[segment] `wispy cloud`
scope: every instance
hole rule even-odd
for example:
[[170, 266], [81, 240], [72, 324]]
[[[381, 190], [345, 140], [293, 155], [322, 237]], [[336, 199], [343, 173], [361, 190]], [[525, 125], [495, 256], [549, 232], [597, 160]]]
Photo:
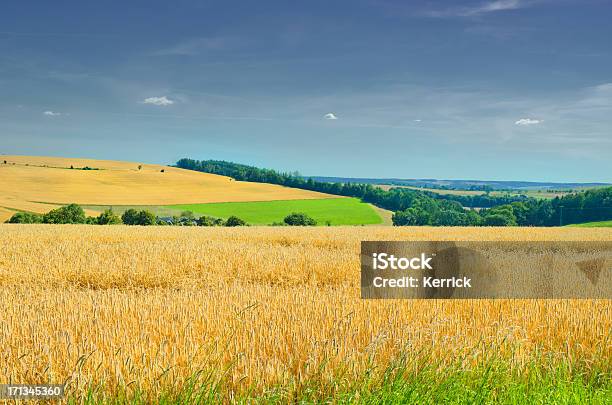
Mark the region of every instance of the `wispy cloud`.
[[465, 13], [466, 16], [483, 14], [487, 13], [494, 12], [517, 9], [525, 7], [526, 3], [522, 1], [518, 0], [495, 0], [497, 1], [488, 2], [484, 3], [479, 6], [466, 10]]
[[605, 84], [601, 84], [594, 87], [595, 90], [601, 92], [612, 92], [612, 83], [603, 83]]
[[541, 120], [529, 118], [524, 118], [517, 120], [515, 123], [515, 125], [521, 126], [525, 126], [536, 125], [542, 123], [543, 121]]
[[162, 97], [152, 97], [146, 98], [141, 102], [145, 104], [150, 104], [158, 106], [166, 106], [171, 105], [175, 103], [173, 100], [169, 99], [165, 96], [160, 96]]
[[328, 113], [324, 115], [324, 118], [328, 120], [336, 120], [339, 118], [333, 113]]
[[56, 112], [48, 110], [43, 112], [43, 115], [51, 117], [54, 117], [63, 115], [63, 114], [59, 112]]
[[209, 51], [218, 51], [230, 48], [234, 48], [245, 41], [235, 37], [207, 37], [205, 38], [193, 38], [185, 40], [174, 45], [154, 52], [153, 54], [159, 56], [194, 56]]
[[427, 16], [440, 18], [459, 17], [474, 17], [497, 12], [520, 9], [528, 6], [531, 4], [524, 0], [497, 0], [493, 1], [488, 1], [470, 6], [454, 7], [438, 10], [430, 10], [423, 13]]

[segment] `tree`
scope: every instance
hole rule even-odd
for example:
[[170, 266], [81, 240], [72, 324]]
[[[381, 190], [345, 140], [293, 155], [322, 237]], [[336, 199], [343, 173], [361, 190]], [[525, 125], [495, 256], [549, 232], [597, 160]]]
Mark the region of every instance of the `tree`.
[[284, 218], [283, 222], [288, 225], [295, 226], [316, 226], [317, 222], [316, 220], [304, 213], [292, 213]]
[[508, 205], [501, 205], [503, 206], [494, 207], [483, 212], [483, 221], [484, 225], [489, 226], [517, 226], [516, 217], [512, 206]]
[[420, 226], [427, 225], [431, 224], [431, 214], [427, 211], [421, 208], [412, 207], [414, 208], [408, 208], [403, 211], [399, 211], [393, 214], [392, 219], [393, 225], [398, 226]]
[[468, 210], [466, 214], [467, 226], [478, 226], [482, 225], [482, 218], [478, 213], [477, 211], [473, 210]]
[[225, 226], [229, 227], [244, 226], [248, 224], [243, 220], [235, 216], [231, 216], [226, 220], [225, 225]]
[[181, 217], [192, 220], [196, 219], [192, 211], [184, 211], [181, 213]]
[[485, 226], [511, 226], [512, 222], [508, 216], [501, 214], [490, 214], [486, 216], [485, 215], [483, 222]]
[[124, 212], [121, 218], [123, 223], [127, 225], [138, 225], [138, 211], [134, 209], [130, 208]]
[[197, 225], [200, 226], [222, 226], [224, 222], [221, 218], [217, 218], [209, 216], [201, 216], [197, 221]]
[[72, 204], [52, 210], [43, 216], [43, 222], [51, 224], [81, 224], [86, 223], [86, 218], [85, 214], [83, 210], [79, 205], [75, 204]]
[[148, 211], [144, 210], [141, 210], [138, 214], [137, 219], [138, 217], [138, 224], [136, 225], [146, 226], [155, 225], [157, 221], [156, 216], [152, 213]]
[[409, 211], [413, 209], [406, 209], [408, 210], [394, 212], [392, 216], [392, 222], [394, 226], [401, 226], [414, 225], [414, 222], [412, 212]]
[[442, 210], [437, 216], [436, 221], [436, 225], [441, 226], [463, 226], [467, 225], [467, 220], [466, 215], [460, 212], [449, 210]]
[[42, 216], [37, 214], [25, 212], [16, 212], [6, 223], [22, 224], [26, 224], [41, 223], [42, 221]]
[[138, 211], [134, 209], [129, 209], [124, 212], [121, 218], [124, 224], [129, 225], [138, 225], [145, 226], [154, 225], [158, 223], [156, 216], [152, 213], [148, 211], [144, 210]]
[[97, 224], [102, 225], [113, 225], [120, 224], [122, 223], [121, 218], [112, 211], [112, 209], [108, 209], [103, 212], [97, 217]]
[[522, 226], [529, 225], [528, 218], [529, 209], [528, 205], [524, 202], [514, 202], [509, 205], [512, 207], [513, 213], [516, 219], [517, 224]]

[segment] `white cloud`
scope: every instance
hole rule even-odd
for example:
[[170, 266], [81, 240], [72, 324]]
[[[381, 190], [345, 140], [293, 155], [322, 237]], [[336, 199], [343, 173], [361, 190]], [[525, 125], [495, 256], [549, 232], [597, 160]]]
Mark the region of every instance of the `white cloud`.
[[412, 121], [416, 122], [420, 122], [423, 120], [419, 119], [415, 119]]
[[483, 4], [478, 7], [473, 8], [469, 10], [467, 15], [475, 15], [492, 12], [508, 10], [512, 10], [521, 8], [524, 4], [519, 0], [495, 0], [497, 1], [488, 2]]
[[433, 17], [473, 17], [495, 12], [519, 9], [522, 8], [527, 7], [528, 4], [523, 0], [497, 0], [493, 1], [489, 1], [469, 7], [456, 7], [443, 10], [435, 10], [427, 12], [426, 15]]
[[330, 120], [336, 120], [339, 118], [333, 113], [328, 113], [324, 115], [324, 118]]
[[43, 115], [51, 117], [59, 116], [62, 115], [61, 113], [48, 110], [43, 112]]
[[529, 118], [524, 118], [520, 119], [515, 122], [515, 125], [523, 126], [536, 125], [542, 123], [543, 121], [541, 120]]
[[145, 98], [143, 101], [144, 104], [150, 104], [158, 106], [166, 106], [171, 105], [175, 103], [174, 101], [169, 99], [165, 96], [161, 96], [163, 97], [153, 97]]

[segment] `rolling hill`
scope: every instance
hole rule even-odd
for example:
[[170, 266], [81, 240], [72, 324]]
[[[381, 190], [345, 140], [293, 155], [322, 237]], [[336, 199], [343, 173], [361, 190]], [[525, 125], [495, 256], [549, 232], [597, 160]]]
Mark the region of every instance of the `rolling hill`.
[[16, 211], [26, 211], [44, 213], [62, 204], [75, 203], [83, 205], [161, 205], [261, 201], [327, 199], [340, 197], [321, 193], [269, 184], [236, 181], [227, 177], [159, 165], [130, 162], [68, 158], [0, 155], [0, 222], [4, 221]]
[[612, 183], [596, 182], [588, 182], [584, 183], [572, 182], [563, 183], [559, 182], [510, 181], [465, 180], [419, 179], [379, 178], [358, 178], [315, 176], [302, 176], [307, 179], [310, 178], [316, 181], [324, 182], [357, 183], [398, 186], [409, 186], [419, 188], [434, 188], [445, 187], [446, 189], [469, 190], [475, 188], [489, 187], [496, 190], [544, 190], [549, 189], [556, 190], [579, 189], [593, 188], [610, 186]]

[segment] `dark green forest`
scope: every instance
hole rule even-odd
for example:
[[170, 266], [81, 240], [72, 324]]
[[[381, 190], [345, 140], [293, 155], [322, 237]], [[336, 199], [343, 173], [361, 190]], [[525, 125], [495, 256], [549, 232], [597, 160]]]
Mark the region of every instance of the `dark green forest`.
[[[296, 173], [287, 173], [230, 162], [213, 160], [196, 160], [184, 158], [177, 162], [176, 167], [203, 172], [222, 175], [241, 181], [268, 183], [332, 194], [359, 198], [363, 201], [394, 212], [393, 225], [473, 226], [557, 226], [577, 223], [608, 220], [612, 219], [612, 187], [592, 189], [555, 198], [551, 200], [539, 199], [523, 196], [503, 196], [480, 195], [472, 196], [442, 195], [429, 192], [404, 188], [394, 188], [384, 190], [371, 184], [331, 182], [323, 182], [303, 177]], [[478, 211], [468, 207], [479, 207]]]

